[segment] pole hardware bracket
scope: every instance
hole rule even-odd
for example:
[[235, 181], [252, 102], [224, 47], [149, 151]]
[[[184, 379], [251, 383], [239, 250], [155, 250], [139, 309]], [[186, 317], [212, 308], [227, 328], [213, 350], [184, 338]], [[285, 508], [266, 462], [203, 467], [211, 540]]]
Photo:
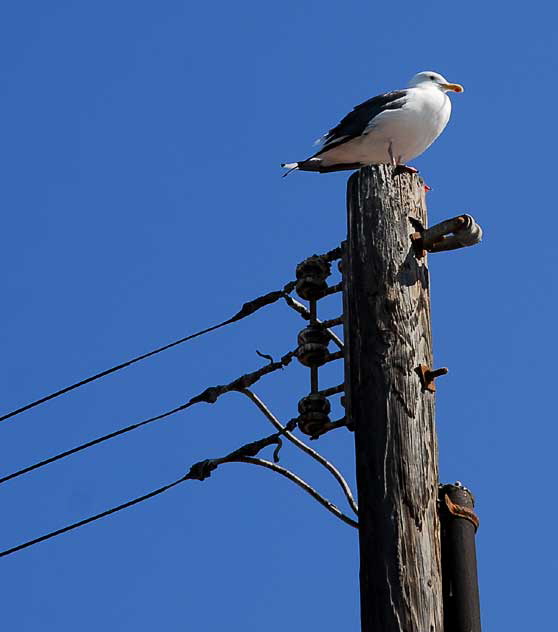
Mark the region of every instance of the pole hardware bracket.
[[427, 390], [433, 394], [436, 390], [434, 379], [440, 376], [445, 375], [449, 372], [448, 368], [442, 368], [434, 370], [430, 369], [427, 365], [422, 364], [416, 368], [416, 372], [420, 378], [423, 390]]
[[310, 439], [313, 440], [319, 439], [321, 436], [337, 428], [347, 427], [346, 417], [340, 419], [335, 421], [329, 421], [323, 424], [315, 433], [310, 435]]
[[414, 218], [410, 219], [417, 231], [410, 236], [417, 257], [421, 258], [425, 256], [426, 252], [439, 252], [453, 250], [474, 245], [481, 241], [483, 233], [482, 229], [472, 216], [464, 214], [439, 223], [427, 229], [422, 226], [419, 221]]

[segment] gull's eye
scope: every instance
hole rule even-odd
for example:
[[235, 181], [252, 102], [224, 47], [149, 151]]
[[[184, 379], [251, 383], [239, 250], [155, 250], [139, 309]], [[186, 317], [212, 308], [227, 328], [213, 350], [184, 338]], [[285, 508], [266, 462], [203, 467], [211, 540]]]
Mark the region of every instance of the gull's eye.
[[436, 80], [436, 77], [434, 75], [430, 75], [429, 78], [434, 81]]

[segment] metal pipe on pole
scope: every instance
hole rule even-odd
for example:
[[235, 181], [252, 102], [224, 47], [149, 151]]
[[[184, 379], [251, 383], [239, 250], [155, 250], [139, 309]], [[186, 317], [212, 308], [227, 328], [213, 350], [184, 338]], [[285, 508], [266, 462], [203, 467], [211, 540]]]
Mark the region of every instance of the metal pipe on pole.
[[439, 499], [440, 503], [443, 599], [444, 617], [444, 628], [446, 632], [481, 632], [480, 605], [477, 571], [475, 536], [480, 521], [474, 512], [474, 499], [472, 493], [459, 483], [440, 485]]

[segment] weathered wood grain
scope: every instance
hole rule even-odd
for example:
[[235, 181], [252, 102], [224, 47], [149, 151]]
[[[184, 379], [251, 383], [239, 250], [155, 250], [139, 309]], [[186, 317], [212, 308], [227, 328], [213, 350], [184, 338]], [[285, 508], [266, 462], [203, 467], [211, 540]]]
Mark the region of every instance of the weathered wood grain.
[[346, 401], [348, 418], [354, 426], [355, 434], [360, 536], [361, 615], [363, 632], [442, 632], [442, 600], [439, 522], [436, 509], [438, 480], [437, 445], [434, 421], [434, 395], [422, 388], [416, 369], [422, 364], [432, 367], [429, 279], [425, 259], [417, 261], [409, 237], [415, 230], [409, 218], [415, 218], [427, 225], [423, 183], [417, 175], [404, 174], [393, 178], [390, 165], [363, 168], [350, 177], [348, 184], [348, 239], [344, 249], [344, 269]]

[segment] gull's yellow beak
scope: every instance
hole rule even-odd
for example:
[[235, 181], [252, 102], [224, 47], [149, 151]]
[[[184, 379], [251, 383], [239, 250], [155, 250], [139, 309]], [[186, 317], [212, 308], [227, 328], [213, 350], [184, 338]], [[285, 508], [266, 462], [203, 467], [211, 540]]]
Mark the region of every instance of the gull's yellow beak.
[[441, 86], [446, 90], [453, 91], [457, 93], [460, 93], [464, 91], [463, 85], [450, 83], [441, 84]]

